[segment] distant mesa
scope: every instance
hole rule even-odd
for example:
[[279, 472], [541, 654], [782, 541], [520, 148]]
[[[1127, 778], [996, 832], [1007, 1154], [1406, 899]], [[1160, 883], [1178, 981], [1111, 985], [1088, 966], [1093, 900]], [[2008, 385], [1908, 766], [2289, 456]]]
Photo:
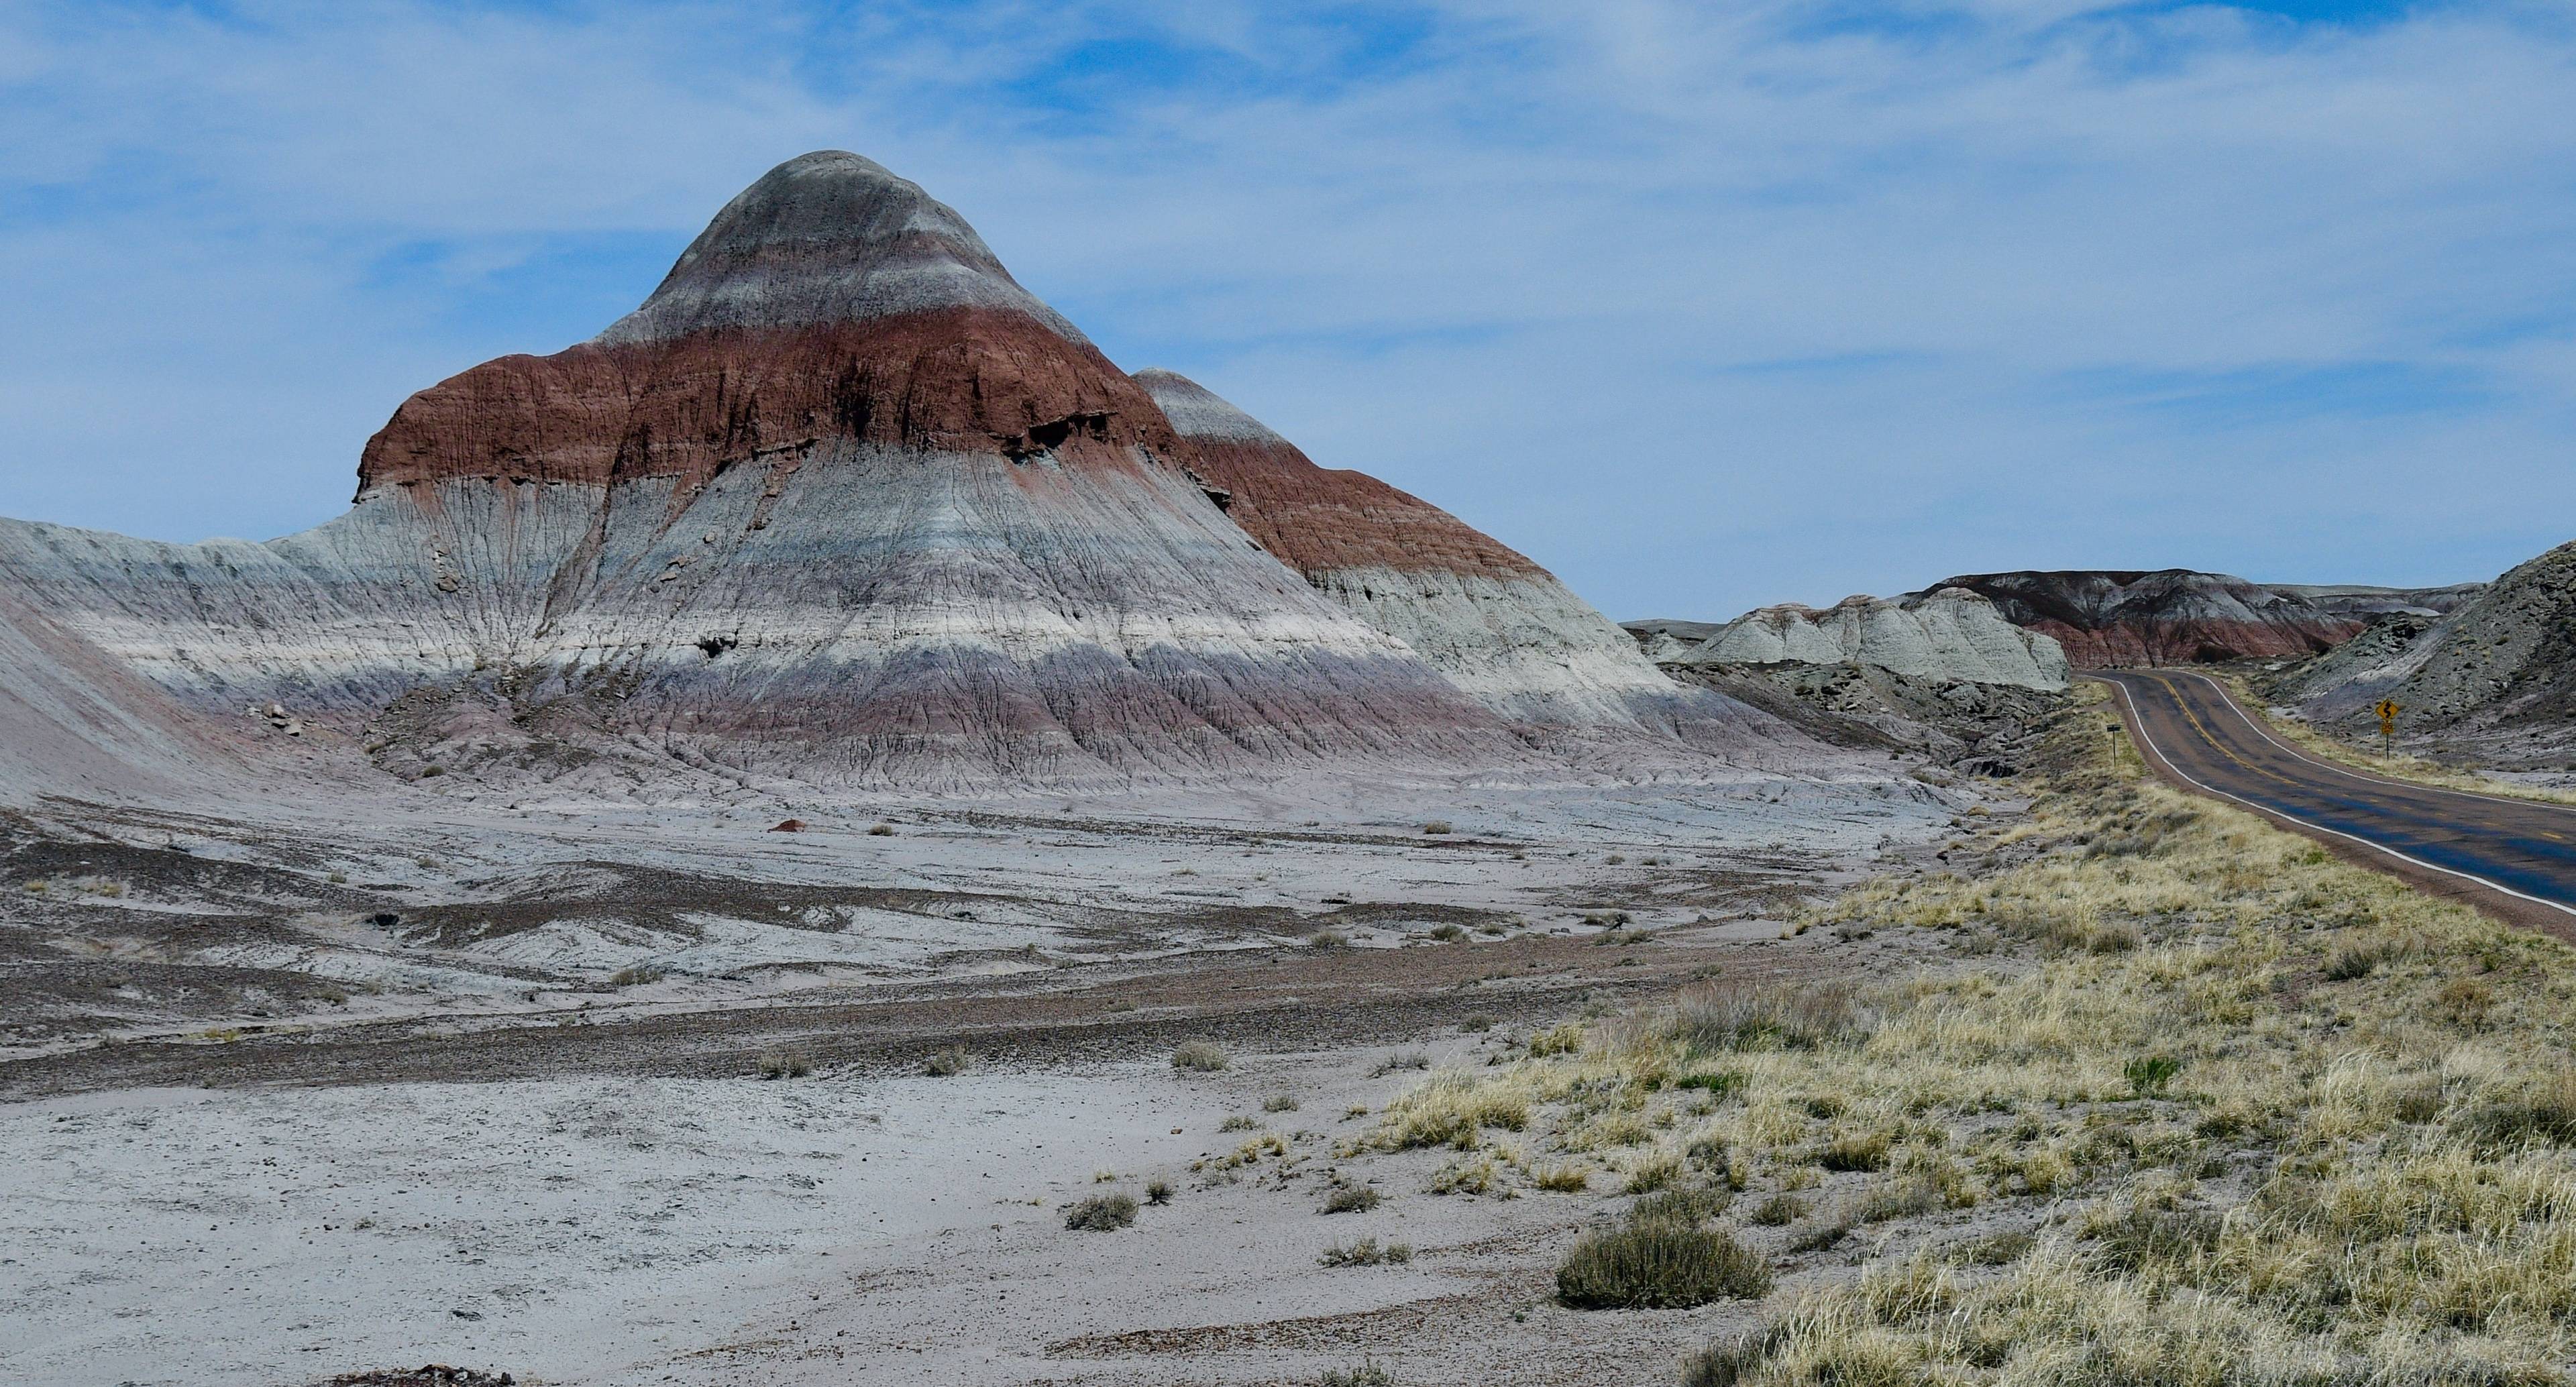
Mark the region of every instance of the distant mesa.
[[[1031, 786], [1110, 786], [1328, 771], [1679, 774], [1745, 763], [1815, 766], [1826, 749], [1732, 699], [1667, 679], [1617, 629], [1534, 563], [1427, 503], [1359, 473], [1326, 470], [1216, 396], [1169, 372], [1129, 378], [1064, 318], [1021, 287], [963, 218], [914, 184], [855, 154], [819, 151], [779, 165], [726, 205], [639, 309], [565, 352], [497, 358], [415, 394], [363, 449], [354, 508], [319, 528], [265, 543], [171, 545], [24, 521], [0, 525], [0, 795], [151, 788], [219, 780], [240, 764], [395, 778], [436, 788], [527, 782], [598, 796], [718, 792], [767, 780], [969, 794]], [[277, 705], [302, 737], [241, 711]]]
[[1952, 577], [1927, 590], [1962, 589], [1987, 597], [2009, 622], [2054, 638], [2074, 668], [2156, 666], [2252, 659], [2299, 659], [2328, 650], [2358, 633], [2365, 623], [2359, 616], [2323, 607], [2291, 590], [2260, 585], [2227, 575], [2168, 568], [2156, 571], [2025, 571]]

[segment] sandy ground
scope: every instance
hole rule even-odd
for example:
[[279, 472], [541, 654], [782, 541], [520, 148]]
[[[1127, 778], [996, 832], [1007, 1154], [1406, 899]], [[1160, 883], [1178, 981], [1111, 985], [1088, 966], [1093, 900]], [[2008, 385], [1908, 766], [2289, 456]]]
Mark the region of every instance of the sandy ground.
[[[1546, 1021], [1663, 994], [1712, 973], [1780, 977], [1912, 967], [1903, 944], [1781, 935], [1796, 902], [1872, 866], [1934, 853], [1961, 803], [1903, 783], [1878, 791], [1760, 783], [1495, 793], [1231, 819], [1204, 805], [1122, 816], [1084, 805], [807, 807], [808, 832], [766, 833], [772, 808], [531, 815], [310, 816], [283, 829], [212, 814], [58, 805], [12, 820], [0, 871], [0, 971], [9, 1003], [1, 1085], [0, 1383], [298, 1384], [436, 1360], [552, 1383], [1302, 1383], [1374, 1359], [1408, 1383], [1660, 1381], [1685, 1349], [1744, 1310], [1581, 1316], [1547, 1300], [1553, 1256], [1606, 1208], [1604, 1194], [1497, 1199], [1426, 1192], [1438, 1155], [1336, 1156], [1371, 1110], [1422, 1075], [1391, 1055], [1468, 1064]], [[1162, 1178], [1177, 1192], [1118, 1233], [1066, 1230], [1068, 1202]], [[1418, 1249], [1408, 1266], [1322, 1268], [1319, 1253], [1365, 1234]], [[1198, 1037], [1224, 1043], [1236, 1064], [1216, 1075], [1175, 1071], [1172, 1047]], [[1365, 1182], [1387, 1201], [1362, 1215], [1317, 1212], [1331, 1180]], [[1189, 1169], [1269, 1134], [1280, 1147], [1229, 1173]], [[928, 1078], [923, 1056], [959, 1044], [977, 1055], [964, 1075]], [[811, 1076], [764, 1082], [762, 1056], [805, 1056]]]

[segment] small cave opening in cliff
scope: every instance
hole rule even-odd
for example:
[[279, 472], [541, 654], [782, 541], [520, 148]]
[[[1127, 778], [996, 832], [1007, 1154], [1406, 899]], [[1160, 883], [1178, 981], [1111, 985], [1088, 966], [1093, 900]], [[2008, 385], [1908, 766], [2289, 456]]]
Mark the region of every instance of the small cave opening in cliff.
[[1016, 464], [1035, 456], [1052, 452], [1078, 435], [1098, 440], [1106, 439], [1108, 421], [1114, 416], [1108, 411], [1074, 412], [1061, 418], [1032, 425], [1018, 438], [1004, 442], [1004, 451]]
[[727, 652], [739, 648], [739, 636], [727, 634], [715, 634], [706, 636], [695, 642], [697, 648], [711, 661]]

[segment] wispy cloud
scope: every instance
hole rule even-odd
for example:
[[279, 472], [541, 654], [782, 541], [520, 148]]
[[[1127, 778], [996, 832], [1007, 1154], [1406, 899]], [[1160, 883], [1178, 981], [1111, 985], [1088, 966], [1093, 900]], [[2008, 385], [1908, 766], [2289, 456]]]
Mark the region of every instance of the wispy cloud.
[[1528, 549], [1614, 613], [1717, 614], [1999, 566], [2188, 563], [2311, 579], [2476, 577], [2568, 537], [2576, 507], [2576, 21], [2543, 4], [2103, 5], [2046, 0], [1878, 0], [1874, 3], [1074, 3], [715, 5], [0, 4], [0, 280], [23, 327], [0, 341], [0, 511], [175, 537], [291, 529], [335, 510], [363, 439], [408, 391], [489, 355], [576, 341], [634, 303], [716, 205], [770, 164], [814, 146], [860, 148], [959, 206], [1018, 273], [1124, 363], [1189, 370], [1336, 464], [1377, 470]]

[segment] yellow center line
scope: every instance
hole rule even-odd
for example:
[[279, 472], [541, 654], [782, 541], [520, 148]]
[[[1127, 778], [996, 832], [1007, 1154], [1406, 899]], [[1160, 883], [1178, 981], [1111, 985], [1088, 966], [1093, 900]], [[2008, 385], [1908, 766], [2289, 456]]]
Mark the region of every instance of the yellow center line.
[[2274, 781], [2291, 789], [2313, 789], [2266, 768], [2255, 765], [2222, 743], [2191, 708], [2177, 685], [2162, 678], [2154, 678], [2155, 682], [2166, 690], [2176, 708], [2209, 747], [2251, 773]]

